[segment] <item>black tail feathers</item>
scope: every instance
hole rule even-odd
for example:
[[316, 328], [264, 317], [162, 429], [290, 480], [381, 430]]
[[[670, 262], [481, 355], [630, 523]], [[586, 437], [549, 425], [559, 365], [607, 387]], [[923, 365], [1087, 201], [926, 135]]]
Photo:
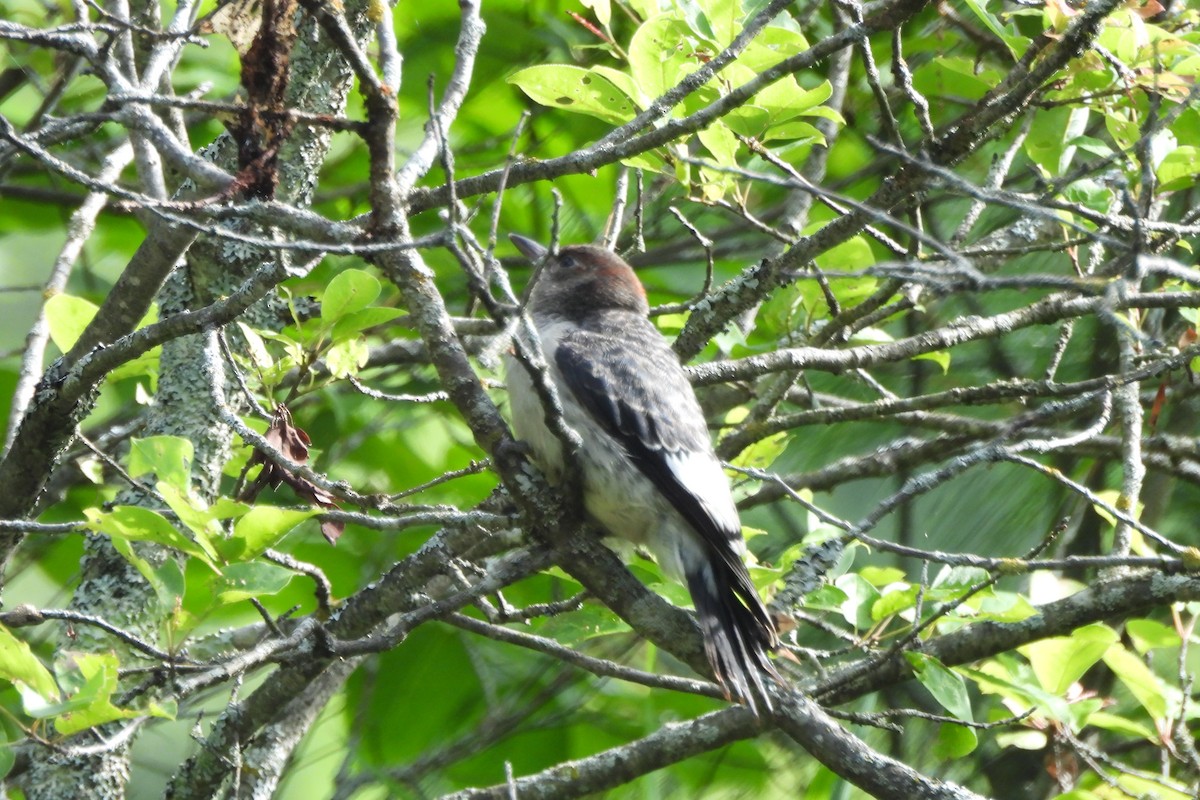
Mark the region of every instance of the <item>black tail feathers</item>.
[[767, 654], [779, 645], [775, 627], [746, 574], [736, 574], [721, 561], [710, 562], [688, 572], [687, 581], [703, 634], [706, 654], [716, 678], [730, 699], [745, 705], [757, 716], [760, 702], [768, 711], [772, 708], [763, 676], [777, 682], [782, 681]]

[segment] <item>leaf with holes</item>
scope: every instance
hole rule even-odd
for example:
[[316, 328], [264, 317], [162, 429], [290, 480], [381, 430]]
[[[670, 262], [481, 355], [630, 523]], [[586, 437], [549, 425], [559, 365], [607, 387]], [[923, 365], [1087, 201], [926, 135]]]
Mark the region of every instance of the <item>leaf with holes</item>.
[[594, 71], [567, 65], [541, 65], [520, 70], [509, 78], [508, 82], [515, 85], [532, 99], [542, 105], [592, 116], [613, 124], [621, 124], [633, 118], [637, 111], [636, 105], [629, 95], [610, 80]]

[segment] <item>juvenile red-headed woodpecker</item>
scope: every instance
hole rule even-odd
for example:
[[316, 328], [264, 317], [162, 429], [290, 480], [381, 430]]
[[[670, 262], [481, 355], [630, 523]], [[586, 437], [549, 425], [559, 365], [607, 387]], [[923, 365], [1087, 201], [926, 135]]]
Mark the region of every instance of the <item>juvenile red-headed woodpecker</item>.
[[[667, 574], [687, 586], [697, 613], [709, 662], [726, 695], [757, 712], [759, 702], [771, 707], [763, 677], [779, 678], [767, 654], [778, 646], [776, 629], [756, 591], [743, 560], [746, 550], [729, 482], [714, 451], [701, 408], [677, 356], [649, 319], [645, 290], [629, 265], [612, 252], [596, 246], [569, 246], [554, 254], [527, 237], [510, 235], [520, 252], [535, 265], [542, 264], [525, 306], [537, 331], [566, 425], [575, 431], [582, 443], [576, 454], [586, 512], [610, 533], [643, 546], [651, 552]], [[527, 369], [510, 359], [507, 374], [515, 433], [530, 446], [534, 460], [554, 482], [565, 470], [564, 442], [546, 425], [546, 415]]]

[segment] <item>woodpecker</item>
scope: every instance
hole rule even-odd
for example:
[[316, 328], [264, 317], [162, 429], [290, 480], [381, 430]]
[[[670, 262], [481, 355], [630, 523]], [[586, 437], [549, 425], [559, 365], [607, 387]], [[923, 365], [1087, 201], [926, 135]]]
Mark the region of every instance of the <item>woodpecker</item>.
[[[525, 257], [542, 268], [536, 273], [525, 305], [537, 333], [562, 410], [563, 421], [579, 435], [582, 445], [575, 454], [586, 512], [609, 533], [647, 548], [669, 576], [687, 586], [697, 614], [709, 663], [727, 698], [746, 705], [757, 715], [759, 701], [771, 708], [763, 677], [780, 680], [767, 654], [779, 645], [776, 629], [753, 585], [744, 562], [746, 549], [727, 477], [715, 453], [700, 405], [678, 358], [648, 317], [649, 309], [644, 288], [629, 265], [606, 248], [584, 245], [566, 247], [553, 254], [531, 239], [511, 233], [510, 238]], [[552, 432], [528, 370], [510, 356], [507, 377], [515, 434], [529, 445], [534, 460], [552, 482], [563, 478], [567, 457], [562, 440]]]

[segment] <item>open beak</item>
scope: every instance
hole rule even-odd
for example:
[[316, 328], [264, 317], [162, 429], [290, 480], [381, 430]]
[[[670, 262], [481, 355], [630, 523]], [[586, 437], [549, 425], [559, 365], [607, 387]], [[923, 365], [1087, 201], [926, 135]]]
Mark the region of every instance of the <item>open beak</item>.
[[516, 234], [510, 233], [509, 238], [523, 255], [534, 265], [538, 265], [545, 257], [548, 253], [548, 249], [539, 243], [526, 237]]

